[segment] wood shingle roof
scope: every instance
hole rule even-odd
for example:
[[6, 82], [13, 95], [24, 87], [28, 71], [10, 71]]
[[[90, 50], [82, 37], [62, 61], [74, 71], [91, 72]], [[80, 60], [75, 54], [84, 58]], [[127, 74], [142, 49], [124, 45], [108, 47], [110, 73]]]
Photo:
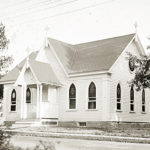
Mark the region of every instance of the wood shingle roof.
[[122, 52], [133, 38], [136, 35], [134, 34], [128, 34], [130, 35], [126, 35], [118, 37], [101, 40], [97, 41], [80, 44], [75, 45], [71, 45], [54, 39], [49, 38], [49, 41], [51, 45], [55, 51], [57, 55], [64, 67], [68, 74], [84, 73], [91, 72], [100, 71], [104, 71], [109, 70], [109, 69], [113, 64]]

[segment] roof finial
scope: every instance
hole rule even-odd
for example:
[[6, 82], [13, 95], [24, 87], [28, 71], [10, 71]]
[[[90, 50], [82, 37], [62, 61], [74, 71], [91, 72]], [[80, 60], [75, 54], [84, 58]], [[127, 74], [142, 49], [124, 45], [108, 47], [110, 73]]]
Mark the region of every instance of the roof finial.
[[44, 28], [45, 32], [45, 47], [49, 46], [48, 45], [47, 36], [48, 38], [48, 32], [50, 28], [48, 27], [50, 26], [47, 26]]
[[26, 51], [27, 56], [31, 55], [30, 54], [30, 48], [28, 46], [25, 51]]
[[50, 28], [48, 27], [50, 26], [47, 26], [43, 29], [45, 29], [46, 36], [47, 38], [47, 34]]
[[134, 23], [135, 31], [136, 34], [137, 32], [137, 30], [138, 24], [136, 20]]

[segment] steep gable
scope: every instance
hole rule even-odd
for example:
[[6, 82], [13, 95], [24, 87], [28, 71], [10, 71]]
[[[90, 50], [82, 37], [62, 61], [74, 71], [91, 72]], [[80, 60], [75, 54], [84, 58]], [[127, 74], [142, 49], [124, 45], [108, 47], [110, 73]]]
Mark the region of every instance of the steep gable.
[[118, 37], [91, 42], [81, 44], [73, 45], [68, 44], [49, 38], [50, 45], [52, 46], [59, 59], [63, 65], [65, 69], [69, 75], [80, 73], [84, 73], [100, 71], [105, 71], [109, 70], [109, 69], [119, 56], [135, 35], [136, 34], [128, 34], [130, 35], [126, 35]]
[[[37, 79], [40, 83], [44, 83], [48, 84], [59, 85], [57, 86], [61, 85], [55, 74], [52, 69], [50, 65], [49, 64], [36, 61], [35, 59], [37, 56], [38, 52], [32, 52], [29, 56], [28, 60], [29, 64]], [[20, 72], [23, 68], [27, 61], [26, 57], [24, 60], [11, 71], [0, 80], [1, 83], [4, 82], [16, 81], [18, 78], [20, 74]]]

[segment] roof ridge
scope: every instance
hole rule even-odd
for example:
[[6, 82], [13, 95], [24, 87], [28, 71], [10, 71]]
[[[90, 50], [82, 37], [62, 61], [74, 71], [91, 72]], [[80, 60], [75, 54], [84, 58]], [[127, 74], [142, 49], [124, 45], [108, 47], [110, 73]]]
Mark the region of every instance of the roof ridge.
[[132, 35], [136, 35], [136, 33], [131, 33], [133, 34], [129, 34], [118, 36], [107, 38], [102, 39], [98, 40], [95, 40], [86, 42], [75, 44], [71, 45], [74, 46], [78, 46], [84, 44], [88, 44], [89, 43], [101, 41], [114, 39], [123, 37]]
[[61, 44], [65, 44], [64, 45], [72, 48], [73, 44], [72, 44], [62, 41], [52, 38], [48, 37], [49, 40], [53, 40], [57, 42], [60, 42]]

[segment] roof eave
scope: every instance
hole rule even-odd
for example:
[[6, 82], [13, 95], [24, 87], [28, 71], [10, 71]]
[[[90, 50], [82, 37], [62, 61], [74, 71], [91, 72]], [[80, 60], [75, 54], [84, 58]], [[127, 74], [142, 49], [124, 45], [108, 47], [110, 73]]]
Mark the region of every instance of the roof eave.
[[6, 81], [1, 81], [0, 84], [11, 84], [15, 83], [15, 80], [10, 80]]
[[121, 53], [116, 60], [111, 66], [109, 69], [109, 71], [110, 73], [112, 69], [114, 65], [115, 65], [119, 58], [122, 54], [122, 52], [123, 54], [125, 50], [129, 47], [131, 43], [135, 40], [136, 35], [136, 33], [133, 37], [124, 49]]
[[108, 74], [110, 75], [112, 73], [110, 71], [106, 70], [102, 71], [98, 71], [90, 72], [79, 73], [69, 74], [69, 77], [75, 77], [88, 76], [95, 75]]
[[64, 85], [60, 83], [58, 83], [46, 82], [41, 82], [41, 84], [52, 85], [50, 86], [60, 87]]
[[144, 49], [144, 47], [143, 47], [138, 35], [136, 33], [134, 40], [137, 47], [138, 47], [138, 51], [139, 51], [141, 55], [146, 55], [146, 53]]

